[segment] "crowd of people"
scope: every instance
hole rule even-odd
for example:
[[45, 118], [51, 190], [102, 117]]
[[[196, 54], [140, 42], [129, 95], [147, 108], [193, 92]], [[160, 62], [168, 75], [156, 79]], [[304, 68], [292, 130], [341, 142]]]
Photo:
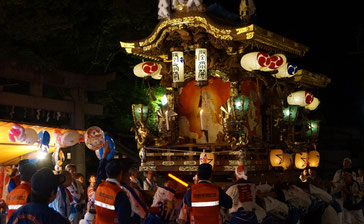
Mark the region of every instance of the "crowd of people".
[[[162, 185], [157, 185], [156, 175], [152, 171], [147, 172], [144, 182], [140, 181], [138, 169], [128, 167], [116, 160], [106, 160], [109, 151], [107, 143], [96, 173], [88, 178], [89, 185], [86, 189], [83, 175], [79, 174], [75, 165], [69, 163], [62, 172], [57, 173], [47, 168], [37, 170], [36, 166], [24, 160], [19, 163], [19, 174], [13, 177], [8, 186], [9, 193], [6, 201], [0, 201], [0, 209], [8, 211], [8, 224], [37, 223], [77, 223], [84, 224], [91, 223], [102, 224], [107, 223], [156, 224], [179, 223], [185, 224], [252, 223], [340, 223], [364, 223], [363, 212], [363, 170], [359, 169], [357, 173], [351, 169], [351, 160], [346, 157], [343, 162], [343, 167], [336, 172], [332, 181], [328, 183], [322, 181], [318, 178], [314, 169], [308, 170], [293, 182], [285, 181], [278, 181], [273, 185], [267, 183], [257, 184], [248, 181], [247, 169], [242, 165], [236, 167], [234, 184], [222, 188], [212, 182], [213, 170], [210, 164], [200, 164], [193, 184], [186, 189], [173, 180], [168, 178]], [[150, 192], [154, 194], [152, 202], [145, 199], [145, 192]]]

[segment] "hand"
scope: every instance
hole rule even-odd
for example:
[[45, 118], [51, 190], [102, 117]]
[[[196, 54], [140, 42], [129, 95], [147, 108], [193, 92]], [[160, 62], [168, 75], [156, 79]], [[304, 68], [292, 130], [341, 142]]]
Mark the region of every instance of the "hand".
[[107, 139], [103, 147], [103, 154], [102, 159], [106, 159], [111, 150], [111, 148], [109, 148], [109, 142]]
[[0, 209], [8, 210], [8, 208], [4, 200], [2, 199], [0, 199]]

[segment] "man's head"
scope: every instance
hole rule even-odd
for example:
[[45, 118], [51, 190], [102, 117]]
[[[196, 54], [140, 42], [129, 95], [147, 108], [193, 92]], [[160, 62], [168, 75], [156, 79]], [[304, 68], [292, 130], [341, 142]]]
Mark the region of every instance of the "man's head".
[[204, 164], [200, 164], [198, 168], [197, 176], [199, 180], [209, 180], [212, 176], [212, 167], [211, 165], [207, 163], [202, 163]]
[[358, 175], [359, 177], [363, 177], [364, 175], [364, 169], [363, 168], [359, 168], [358, 171]]
[[69, 172], [71, 174], [72, 178], [76, 179], [77, 177], [77, 168], [75, 164], [67, 164], [65, 168], [65, 170]]
[[32, 177], [36, 172], [37, 171], [36, 167], [32, 164], [31, 164], [27, 163], [29, 164], [25, 164], [21, 166], [20, 165], [19, 171], [21, 180], [24, 181], [30, 181]]
[[95, 183], [96, 185], [96, 176], [92, 174], [91, 176], [90, 174], [89, 180], [90, 184], [94, 185]]
[[60, 173], [65, 177], [65, 180], [63, 184], [62, 185], [63, 187], [67, 187], [71, 185], [73, 180], [72, 176], [71, 175], [68, 171], [65, 170]]
[[43, 168], [39, 170], [32, 176], [31, 181], [31, 196], [32, 202], [40, 203], [44, 204], [48, 204], [54, 200], [56, 195], [57, 189], [58, 186], [65, 182], [65, 176], [61, 175], [55, 175], [52, 171], [52, 170], [47, 168]]
[[123, 168], [118, 160], [111, 160], [106, 166], [105, 168], [107, 177], [110, 178], [112, 178], [118, 180], [120, 182], [122, 179], [123, 175]]
[[83, 184], [84, 182], [84, 178], [83, 174], [79, 173], [77, 173], [76, 178], [77, 180]]
[[343, 168], [346, 169], [350, 169], [352, 164], [352, 162], [350, 158], [346, 157], [345, 159], [344, 157], [343, 164]]
[[147, 179], [151, 181], [152, 181], [153, 175], [153, 171], [148, 171], [147, 175]]

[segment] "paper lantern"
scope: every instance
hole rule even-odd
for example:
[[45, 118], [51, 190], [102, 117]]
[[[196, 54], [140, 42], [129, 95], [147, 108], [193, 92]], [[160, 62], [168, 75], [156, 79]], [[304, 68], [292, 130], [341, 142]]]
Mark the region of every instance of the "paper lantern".
[[133, 71], [136, 76], [142, 78], [149, 76], [155, 76], [159, 74], [162, 68], [163, 67], [159, 64], [154, 62], [148, 61], [140, 63], [134, 67]]
[[301, 153], [296, 153], [295, 156], [295, 167], [299, 169], [305, 169], [307, 167], [308, 157], [308, 156], [307, 152], [299, 152]]
[[76, 145], [78, 142], [79, 144], [79, 138], [80, 140], [81, 136], [78, 132], [74, 130], [70, 130], [62, 135], [61, 140], [61, 145], [64, 147], [70, 147]]
[[200, 155], [200, 164], [204, 163], [208, 163], [209, 164], [213, 167], [214, 167], [215, 155], [213, 153], [203, 152]]
[[274, 74], [272, 74], [273, 77], [278, 78], [288, 78], [292, 77], [297, 74], [298, 70], [298, 68], [295, 64], [291, 63], [287, 63], [278, 68], [278, 73]]
[[29, 145], [33, 145], [36, 141], [37, 143], [38, 138], [38, 134], [37, 133], [34, 129], [30, 128], [26, 128], [25, 131], [26, 138], [25, 139], [25, 143]]
[[276, 70], [283, 65], [286, 64], [287, 60], [286, 56], [282, 54], [276, 54], [272, 56], [270, 56], [270, 61], [269, 65], [261, 68], [261, 71], [272, 71]]
[[280, 149], [272, 149], [270, 152], [270, 162], [273, 167], [278, 167], [282, 166], [283, 160], [283, 151]]
[[290, 107], [283, 108], [283, 115], [284, 121], [295, 121], [297, 116], [298, 110], [298, 106], [288, 106]]
[[319, 132], [319, 121], [315, 120], [310, 120], [309, 122], [308, 120], [307, 126], [308, 124], [308, 128], [307, 135], [310, 136], [317, 136]]
[[105, 137], [104, 133], [102, 129], [96, 126], [92, 126], [87, 129], [85, 133], [85, 144], [88, 148], [92, 150], [96, 150], [100, 149], [103, 145], [105, 141]]
[[240, 63], [243, 68], [248, 71], [260, 70], [264, 67], [266, 67], [271, 63], [269, 54], [260, 52], [251, 52], [242, 56]]
[[293, 160], [291, 154], [287, 153], [284, 153], [283, 156], [283, 161], [281, 166], [282, 166], [284, 170], [287, 170], [292, 164]]
[[195, 80], [198, 81], [207, 81], [208, 76], [207, 75], [207, 49], [203, 48], [196, 48], [195, 53]]
[[173, 82], [184, 82], [184, 55], [182, 51], [173, 51], [172, 54], [172, 72]]
[[319, 106], [320, 102], [318, 98], [314, 97], [313, 101], [311, 101], [313, 102], [305, 106], [305, 108], [312, 111], [313, 110], [314, 110]]
[[311, 150], [308, 154], [308, 162], [310, 167], [318, 167], [319, 165], [320, 159], [320, 155], [318, 151], [314, 150], [312, 152]]
[[307, 91], [298, 91], [293, 93], [292, 93], [287, 97], [287, 101], [289, 105], [305, 106], [312, 103], [314, 98], [313, 94], [311, 92]]

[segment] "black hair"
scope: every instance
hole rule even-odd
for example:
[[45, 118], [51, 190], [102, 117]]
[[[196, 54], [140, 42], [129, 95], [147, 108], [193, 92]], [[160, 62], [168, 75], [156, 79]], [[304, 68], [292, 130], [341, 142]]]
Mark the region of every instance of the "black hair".
[[198, 179], [203, 180], [209, 180], [211, 178], [212, 174], [206, 175], [197, 174]]
[[120, 162], [117, 160], [114, 159], [107, 163], [105, 170], [106, 170], [106, 174], [108, 178], [116, 178], [122, 173], [124, 169]]

